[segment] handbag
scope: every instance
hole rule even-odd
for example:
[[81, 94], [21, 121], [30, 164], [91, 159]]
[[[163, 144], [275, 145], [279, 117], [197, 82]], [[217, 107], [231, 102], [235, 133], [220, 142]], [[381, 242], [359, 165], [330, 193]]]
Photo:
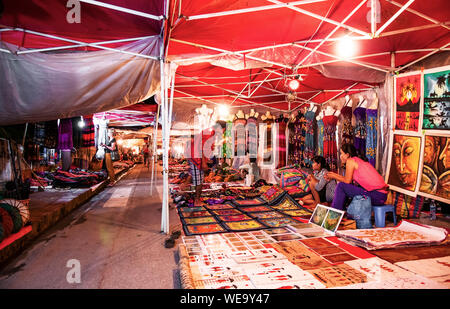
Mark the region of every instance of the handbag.
[[358, 229], [368, 229], [372, 228], [371, 217], [372, 210], [371, 197], [362, 195], [356, 195], [353, 199], [347, 209], [347, 213], [352, 216], [356, 223]]

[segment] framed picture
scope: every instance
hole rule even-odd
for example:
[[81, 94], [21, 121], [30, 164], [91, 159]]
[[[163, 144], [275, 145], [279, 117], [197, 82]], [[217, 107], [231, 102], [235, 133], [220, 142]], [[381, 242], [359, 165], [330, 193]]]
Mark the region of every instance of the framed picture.
[[450, 66], [443, 68], [439, 68], [431, 70], [427, 70], [424, 75], [424, 89], [423, 124], [422, 128], [426, 130], [450, 130]]
[[421, 161], [422, 145], [422, 137], [412, 134], [394, 134], [391, 135], [390, 151], [387, 174], [386, 177], [386, 181], [390, 188], [396, 191], [413, 196], [416, 196], [417, 192], [417, 188], [419, 181], [419, 169]]
[[311, 217], [309, 222], [317, 225], [332, 233], [335, 233], [342, 219], [345, 212], [344, 211], [318, 204], [315, 209]]
[[427, 134], [424, 139], [424, 144], [423, 161], [421, 167], [421, 177], [419, 190], [418, 194], [441, 201], [446, 203], [450, 203], [450, 132], [447, 134]]
[[419, 128], [422, 87], [422, 76], [419, 72], [418, 74], [414, 74], [400, 75], [395, 78], [395, 93], [394, 116], [395, 130], [419, 132]]

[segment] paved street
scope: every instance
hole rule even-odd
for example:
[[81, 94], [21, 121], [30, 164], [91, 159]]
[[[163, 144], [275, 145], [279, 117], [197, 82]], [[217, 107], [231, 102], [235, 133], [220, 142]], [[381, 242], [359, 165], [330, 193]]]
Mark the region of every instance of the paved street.
[[[180, 288], [177, 266], [178, 255], [175, 248], [169, 249], [164, 248], [164, 241], [168, 236], [160, 233], [161, 219], [162, 178], [160, 171], [156, 188], [150, 196], [150, 171], [141, 165], [137, 165], [113, 187], [109, 187], [70, 214], [55, 226], [43, 234], [27, 249], [0, 271], [0, 288], [56, 288], [60, 289], [85, 288], [95, 289], [112, 288], [138, 288], [165, 289]], [[79, 260], [81, 272], [80, 283], [69, 283], [66, 276], [73, 274], [74, 266], [67, 267], [67, 262], [73, 259]], [[171, 227], [175, 228], [179, 227], [179, 221], [175, 212], [171, 209], [170, 214]]]

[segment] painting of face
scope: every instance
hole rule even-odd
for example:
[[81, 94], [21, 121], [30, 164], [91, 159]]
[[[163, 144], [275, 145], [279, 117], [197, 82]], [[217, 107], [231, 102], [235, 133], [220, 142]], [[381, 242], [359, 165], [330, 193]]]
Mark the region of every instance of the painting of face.
[[440, 200], [448, 203], [450, 198], [450, 137], [446, 136], [436, 136], [426, 135], [425, 138], [424, 157], [422, 169], [422, 174], [419, 192], [426, 193], [426, 196]]
[[421, 141], [420, 137], [401, 135], [394, 135], [392, 150], [391, 165], [388, 183], [391, 185], [401, 188], [405, 190], [414, 191], [417, 183], [421, 145]]

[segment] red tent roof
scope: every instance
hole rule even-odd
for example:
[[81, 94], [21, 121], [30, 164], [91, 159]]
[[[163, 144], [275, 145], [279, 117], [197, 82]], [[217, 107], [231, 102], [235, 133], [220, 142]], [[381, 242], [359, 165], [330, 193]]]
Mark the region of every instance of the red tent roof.
[[[175, 99], [181, 101], [190, 97], [201, 102], [226, 103], [243, 107], [251, 105], [265, 106], [287, 111], [306, 102], [324, 103], [334, 98], [369, 89], [383, 82], [386, 74], [405, 69], [411, 65], [433, 54], [448, 51], [450, 43], [450, 7], [447, 0], [310, 0], [296, 1], [260, 0], [232, 1], [227, 0], [207, 1], [193, 0], [169, 1], [168, 14], [164, 13], [167, 2], [160, 0], [81, 0], [81, 24], [69, 24], [66, 19], [68, 9], [66, 0], [13, 0], [4, 2], [4, 11], [0, 20], [0, 39], [29, 49], [63, 46], [86, 50], [96, 47], [79, 44], [109, 41], [102, 46], [114, 47], [127, 43], [120, 40], [160, 35], [164, 24], [167, 59], [178, 64], [175, 82]], [[337, 55], [336, 47], [339, 39], [345, 35], [353, 37], [358, 46], [353, 57], [345, 61]], [[285, 84], [287, 78], [298, 75], [303, 79], [300, 88], [287, 101], [288, 89]]]

